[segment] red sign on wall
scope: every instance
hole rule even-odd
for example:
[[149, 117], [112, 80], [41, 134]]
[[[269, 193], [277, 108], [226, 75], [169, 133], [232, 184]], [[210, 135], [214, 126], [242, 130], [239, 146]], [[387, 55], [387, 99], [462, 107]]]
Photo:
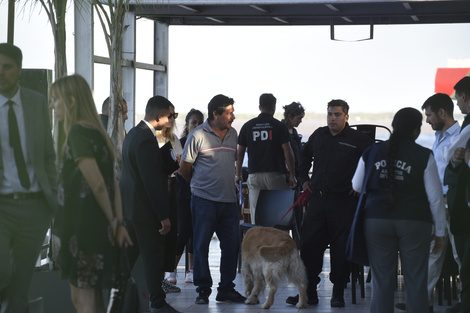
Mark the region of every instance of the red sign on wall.
[[435, 82], [435, 93], [444, 93], [449, 95], [453, 97], [454, 91], [454, 85], [461, 79], [466, 76], [470, 76], [470, 68], [438, 68], [436, 73]]

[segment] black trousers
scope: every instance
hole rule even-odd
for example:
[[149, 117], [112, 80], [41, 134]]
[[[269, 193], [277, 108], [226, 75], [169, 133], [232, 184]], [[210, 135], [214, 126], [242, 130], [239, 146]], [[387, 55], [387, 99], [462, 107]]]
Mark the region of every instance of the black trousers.
[[331, 268], [330, 279], [333, 284], [347, 284], [349, 275], [349, 263], [345, 257], [345, 249], [357, 203], [357, 199], [351, 196], [338, 199], [319, 198], [312, 194], [309, 200], [308, 208], [303, 219], [301, 230], [301, 257], [307, 269], [308, 281], [308, 290], [316, 289], [316, 285], [321, 281], [319, 275], [322, 271], [324, 253], [329, 245]]
[[464, 235], [454, 235], [454, 239], [457, 252], [459, 258], [461, 262], [460, 274], [461, 290], [461, 313], [470, 313], [470, 234], [466, 234]]
[[146, 281], [147, 286], [150, 298], [151, 308], [159, 308], [166, 303], [166, 295], [162, 287], [162, 281], [164, 277], [165, 247], [165, 236], [161, 235], [158, 231], [161, 227], [160, 222], [146, 222], [132, 221], [128, 226], [129, 233], [135, 234], [137, 238], [137, 242], [134, 241], [134, 246], [138, 245], [138, 250], [132, 249], [127, 252], [132, 254], [131, 266], [133, 265], [138, 256], [139, 249], [142, 258]]
[[192, 241], [193, 235], [192, 218], [191, 211], [191, 199], [181, 198], [177, 200], [178, 212], [178, 229], [176, 255], [183, 255], [185, 246], [189, 254], [193, 254], [193, 243]]
[[178, 226], [177, 202], [176, 189], [176, 179], [177, 178], [173, 177], [168, 180], [168, 187], [169, 209], [169, 217], [171, 224], [170, 232], [164, 236], [165, 238], [165, 251], [164, 272], [173, 272], [175, 268], [175, 262], [177, 242]]

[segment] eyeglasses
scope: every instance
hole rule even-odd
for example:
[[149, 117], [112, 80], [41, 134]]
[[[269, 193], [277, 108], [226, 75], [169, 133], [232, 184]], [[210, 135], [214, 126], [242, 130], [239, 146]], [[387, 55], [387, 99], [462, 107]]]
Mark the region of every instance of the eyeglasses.
[[174, 118], [175, 119], [178, 117], [178, 113], [170, 113], [170, 116], [169, 114], [168, 119]]

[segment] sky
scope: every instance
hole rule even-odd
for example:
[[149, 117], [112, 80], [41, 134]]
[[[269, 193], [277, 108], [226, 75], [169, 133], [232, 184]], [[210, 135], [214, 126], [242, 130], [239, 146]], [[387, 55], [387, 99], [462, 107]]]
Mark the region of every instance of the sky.
[[[219, 92], [225, 93], [235, 99], [237, 106], [256, 110], [259, 95], [264, 92], [273, 93], [282, 105], [298, 100], [311, 112], [325, 112], [327, 102], [332, 99], [345, 99], [355, 112], [391, 112], [405, 106], [420, 107], [425, 100], [434, 93], [434, 81], [437, 68], [448, 66], [448, 59], [470, 58], [470, 25], [375, 26], [374, 40], [358, 42], [339, 42], [329, 40], [329, 27], [297, 27], [204, 27], [196, 28], [174, 27], [170, 32], [170, 75], [170, 93], [174, 102], [183, 103], [191, 93], [193, 99], [204, 100]], [[364, 38], [364, 30], [368, 33], [368, 28], [350, 28], [345, 30], [356, 34], [356, 38]]]
[[[470, 24], [438, 24], [434, 25], [406, 25], [374, 26], [374, 40], [355, 42], [330, 41], [330, 27], [318, 26], [261, 26], [255, 27], [217, 26], [170, 26], [169, 89], [168, 97], [180, 112], [187, 112], [194, 107], [206, 112], [207, 104], [214, 95], [222, 93], [235, 99], [235, 113], [257, 114], [259, 95], [266, 92], [275, 94], [279, 108], [294, 101], [301, 102], [308, 112], [326, 113], [326, 103], [332, 99], [344, 99], [350, 104], [352, 114], [363, 112], [373, 113], [394, 112], [406, 105], [420, 109], [423, 102], [434, 93], [434, 81], [437, 68], [449, 66], [449, 60], [459, 59], [465, 67], [470, 67]], [[39, 6], [33, 9], [16, 5], [15, 43], [24, 51], [24, 68], [53, 68], [54, 61], [52, 33], [46, 17]], [[151, 37], [152, 21], [139, 20], [137, 26], [137, 62], [152, 62], [153, 41]], [[152, 96], [151, 73], [142, 70], [137, 73], [136, 112], [143, 112], [148, 98]], [[95, 70], [95, 100], [99, 107], [108, 94], [109, 78], [106, 66], [96, 65]], [[368, 37], [369, 26], [335, 27], [336, 38], [352, 40]], [[73, 8], [67, 14], [67, 40], [69, 64], [69, 73], [73, 73]], [[0, 42], [6, 42], [7, 0], [0, 0]], [[96, 18], [95, 39], [95, 54], [107, 56], [101, 30]]]

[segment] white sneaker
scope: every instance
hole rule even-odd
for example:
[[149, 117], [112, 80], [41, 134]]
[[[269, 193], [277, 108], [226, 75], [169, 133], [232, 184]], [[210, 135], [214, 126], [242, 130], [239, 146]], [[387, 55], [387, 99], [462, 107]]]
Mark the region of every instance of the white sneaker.
[[186, 273], [185, 283], [193, 283], [193, 270], [191, 269], [190, 271]]
[[174, 272], [166, 272], [165, 277], [166, 280], [172, 284], [176, 284], [177, 282], [177, 271], [176, 268]]

